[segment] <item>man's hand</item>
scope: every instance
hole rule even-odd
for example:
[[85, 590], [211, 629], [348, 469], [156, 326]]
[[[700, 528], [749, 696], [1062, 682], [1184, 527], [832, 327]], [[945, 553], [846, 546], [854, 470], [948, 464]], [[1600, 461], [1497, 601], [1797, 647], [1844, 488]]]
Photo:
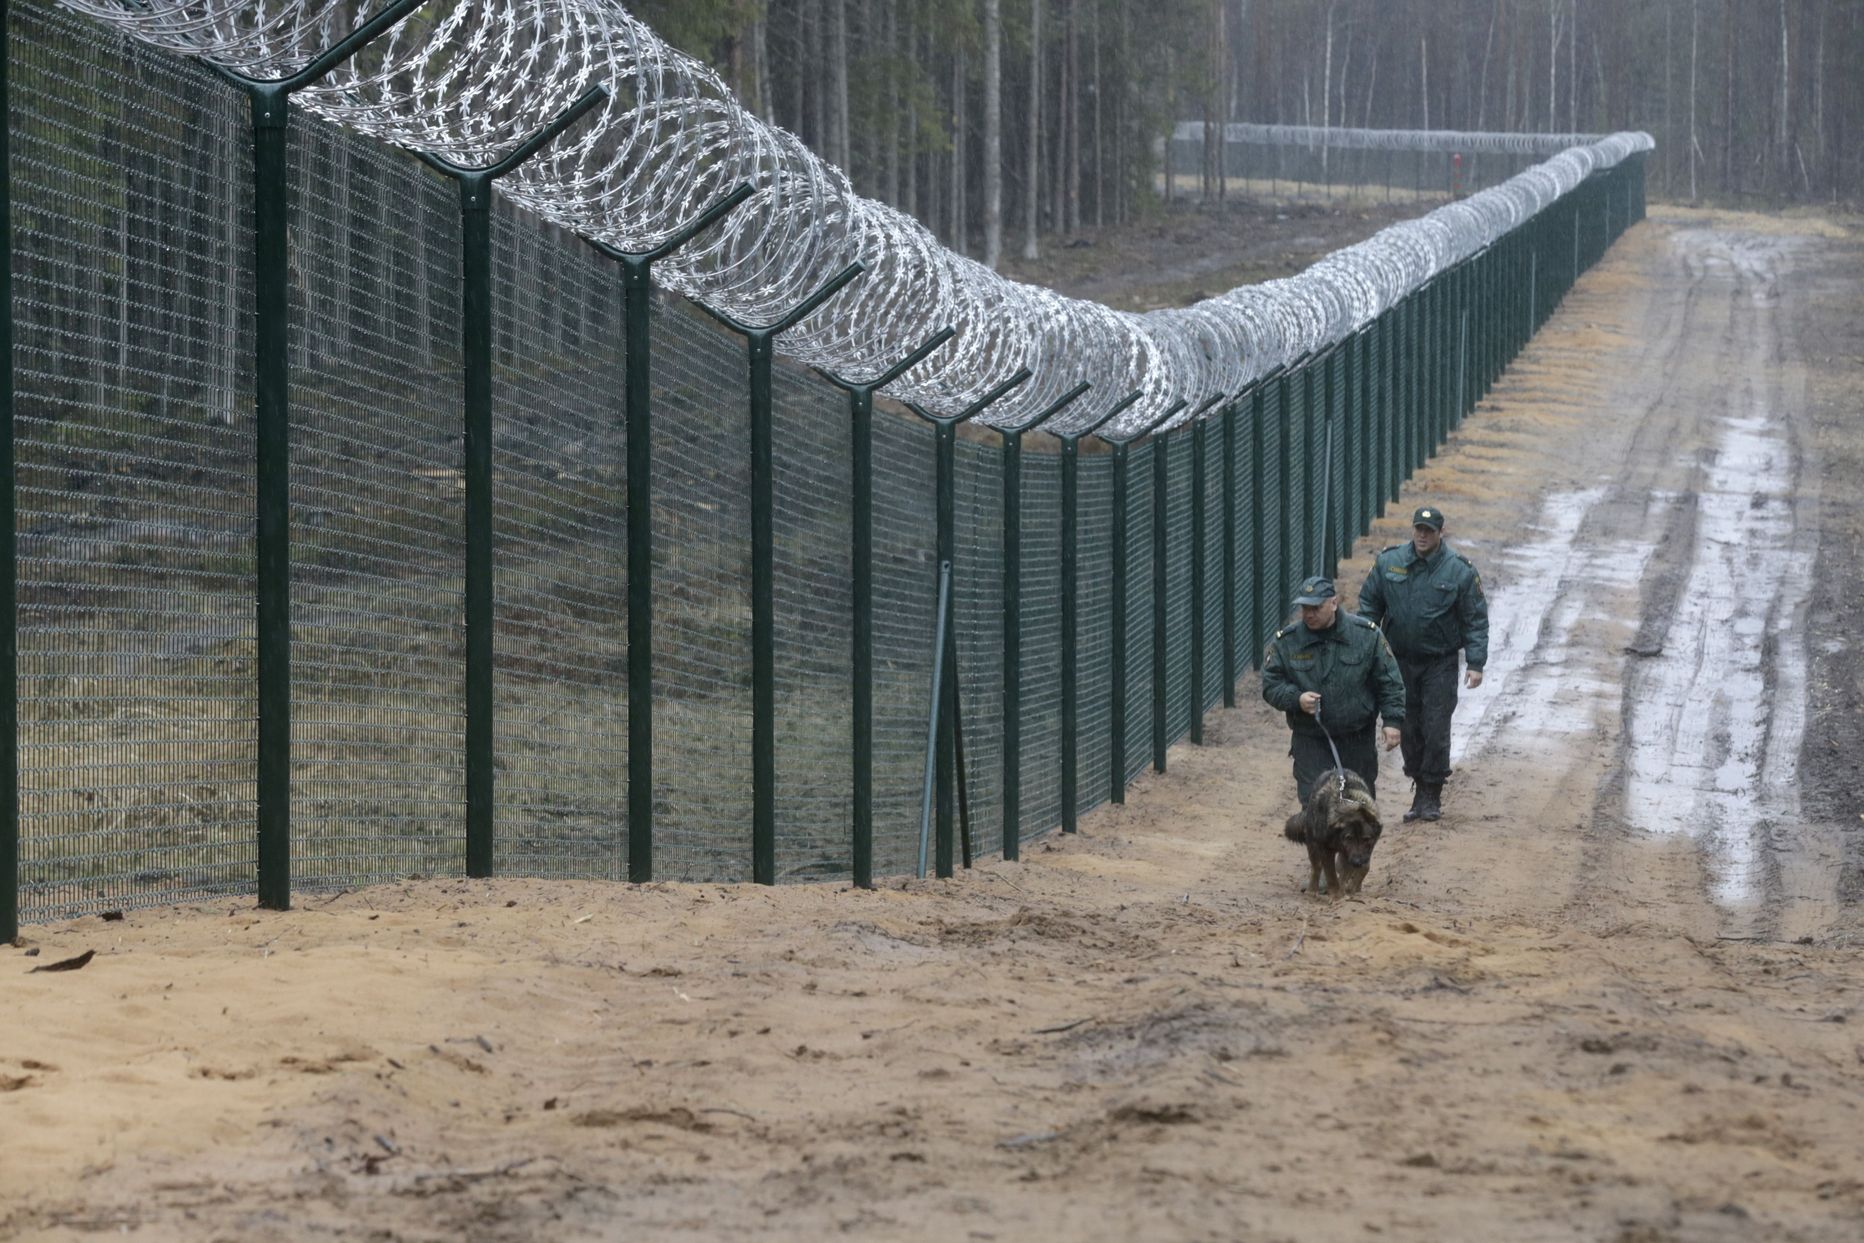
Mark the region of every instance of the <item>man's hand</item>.
[[1466, 688], [1472, 690], [1478, 688], [1483, 682], [1483, 671], [1472, 669], [1466, 670], [1465, 683]]
[[1397, 727], [1385, 726], [1383, 730], [1383, 737], [1386, 751], [1393, 750], [1399, 746], [1402, 738], [1402, 731]]
[[1320, 712], [1321, 696], [1318, 692], [1303, 692], [1299, 699], [1299, 706], [1304, 713], [1311, 715], [1316, 715]]

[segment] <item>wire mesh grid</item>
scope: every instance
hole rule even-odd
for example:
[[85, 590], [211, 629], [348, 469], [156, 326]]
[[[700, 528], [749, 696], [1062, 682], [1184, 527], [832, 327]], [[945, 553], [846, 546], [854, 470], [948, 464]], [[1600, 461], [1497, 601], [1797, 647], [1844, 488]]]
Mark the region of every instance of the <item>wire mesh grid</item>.
[[626, 470], [623, 320], [615, 269], [578, 240], [499, 200], [493, 221], [494, 709], [495, 747], [495, 869], [501, 873], [618, 879], [626, 875]]
[[1166, 739], [1168, 746], [1188, 731], [1192, 713], [1193, 688], [1191, 682], [1192, 564], [1193, 546], [1192, 515], [1193, 449], [1190, 429], [1159, 438], [1157, 451], [1166, 454]]
[[1347, 472], [1348, 444], [1352, 431], [1347, 420], [1346, 392], [1348, 374], [1346, 348], [1342, 347], [1328, 359], [1326, 383], [1326, 419], [1332, 430], [1324, 441], [1330, 459], [1326, 465], [1330, 477], [1322, 490], [1327, 498], [1329, 547], [1324, 550], [1327, 565], [1332, 569], [1340, 557], [1347, 556], [1353, 534], [1350, 525], [1350, 505], [1351, 479]]
[[1259, 602], [1255, 599], [1254, 562], [1264, 554], [1258, 542], [1254, 480], [1254, 401], [1246, 401], [1230, 415], [1232, 433], [1228, 439], [1234, 498], [1233, 512], [1234, 532], [1232, 555], [1233, 598], [1232, 635], [1235, 658], [1235, 672], [1239, 675], [1254, 664], [1261, 639]]
[[1078, 457], [1077, 500], [1076, 812], [1085, 812], [1110, 798], [1111, 627], [1112, 623], [1112, 456], [1107, 453], [1083, 453]]
[[1259, 546], [1264, 562], [1262, 577], [1263, 593], [1258, 605], [1260, 610], [1258, 656], [1269, 635], [1279, 626], [1285, 604], [1290, 597], [1288, 591], [1290, 576], [1284, 553], [1288, 532], [1288, 484], [1290, 464], [1288, 458], [1287, 415], [1284, 403], [1285, 384], [1279, 378], [1263, 387], [1260, 414], [1263, 464], [1263, 491], [1259, 510], [1263, 520]]
[[851, 873], [852, 778], [850, 721], [852, 688], [851, 442], [847, 396], [794, 368], [779, 365], [773, 378], [774, 410], [775, 804], [778, 880], [842, 876]]
[[908, 874], [916, 867], [938, 586], [935, 541], [935, 477], [932, 428], [914, 415], [883, 409], [875, 412], [873, 457], [874, 752], [873, 764], [874, 866], [875, 874]]
[[1221, 701], [1224, 687], [1224, 527], [1223, 446], [1221, 421], [1208, 424], [1202, 474], [1204, 511], [1202, 685], [1199, 689], [1201, 707], [1208, 709]]
[[[463, 538], [458, 206], [454, 188], [394, 150], [301, 118], [289, 136], [292, 253], [291, 322], [292, 867], [296, 885], [310, 887], [361, 883], [412, 874], [458, 874], [464, 867]], [[415, 261], [412, 290], [401, 288], [409, 257]]]
[[652, 520], [655, 538], [653, 644], [654, 676], [654, 875], [666, 879], [744, 880], [751, 873], [752, 751], [748, 361], [744, 341], [700, 318], [691, 305], [669, 297], [656, 299], [652, 452]]
[[249, 159], [244, 98], [197, 67], [149, 54], [44, 5], [8, 9], [11, 161], [19, 660], [20, 914], [30, 920], [251, 890], [254, 884], [253, 441], [250, 304]]
[[994, 440], [987, 443], [961, 435], [956, 443], [955, 508], [957, 523], [956, 560], [953, 569], [953, 606], [959, 665], [960, 708], [966, 767], [965, 779], [974, 855], [979, 857], [1002, 848], [1003, 704], [1003, 574], [1002, 451]]
[[1026, 442], [1022, 457], [1021, 619], [1020, 652], [1021, 753], [1020, 840], [1026, 840], [1056, 826], [1061, 820], [1060, 780], [1061, 734], [1060, 501], [1060, 458], [1056, 453], [1034, 448]]
[[1153, 629], [1153, 457], [1160, 440], [1154, 437], [1128, 450], [1126, 511], [1123, 517], [1127, 530], [1125, 703], [1123, 776], [1128, 782], [1145, 768], [1152, 760], [1153, 681], [1152, 641]]

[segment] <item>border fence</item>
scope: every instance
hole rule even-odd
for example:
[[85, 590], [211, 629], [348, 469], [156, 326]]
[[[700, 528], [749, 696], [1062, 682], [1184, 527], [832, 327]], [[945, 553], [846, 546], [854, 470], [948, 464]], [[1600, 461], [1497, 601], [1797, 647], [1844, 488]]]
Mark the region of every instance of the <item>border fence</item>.
[[1165, 194], [1186, 194], [1208, 181], [1240, 196], [1330, 200], [1335, 197], [1423, 203], [1456, 199], [1505, 182], [1538, 162], [1567, 149], [1600, 141], [1604, 135], [1375, 129], [1229, 122], [1221, 125], [1221, 140], [1207, 148], [1204, 121], [1179, 121], [1165, 141], [1170, 175]]
[[948, 412], [874, 399], [889, 378], [823, 376], [773, 356], [787, 324], [724, 323], [650, 282], [652, 264], [712, 223], [704, 218], [651, 254], [593, 245], [490, 192], [495, 172], [453, 169], [304, 115], [268, 139], [252, 92], [194, 61], [172, 58], [53, 7], [6, 5], [0, 344], [6, 344], [2, 603], [18, 692], [0, 715], [0, 938], [25, 921], [239, 894], [284, 908], [295, 893], [420, 874], [762, 881], [872, 877], [915, 871], [925, 817], [936, 814], [934, 871], [1076, 824], [1230, 701], [1302, 573], [1332, 569], [1644, 205], [1641, 154], [1604, 169], [1341, 338], [1186, 412], [1181, 401], [1134, 426], [1119, 395], [1063, 388], [1017, 427], [977, 422], [1027, 371]]

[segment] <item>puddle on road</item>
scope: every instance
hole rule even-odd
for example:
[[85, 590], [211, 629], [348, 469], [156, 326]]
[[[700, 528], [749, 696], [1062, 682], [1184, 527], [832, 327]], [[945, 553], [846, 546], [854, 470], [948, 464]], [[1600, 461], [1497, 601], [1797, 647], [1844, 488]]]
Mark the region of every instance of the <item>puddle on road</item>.
[[1793, 453], [1785, 428], [1763, 417], [1721, 419], [1715, 458], [1698, 493], [1694, 556], [1660, 655], [1639, 667], [1630, 699], [1626, 811], [1634, 824], [1656, 832], [1690, 832], [1710, 850], [1716, 900], [1730, 907], [1753, 907], [1765, 892], [1769, 862], [1766, 837], [1772, 824], [1797, 820], [1797, 759], [1805, 724], [1806, 652], [1800, 622], [1810, 590], [1813, 553], [1801, 547], [1792, 503]]
[[[1543, 501], [1536, 539], [1507, 552], [1496, 576], [1507, 585], [1490, 593], [1490, 655], [1483, 687], [1467, 694], [1453, 722], [1452, 760], [1482, 754], [1516, 723], [1526, 734], [1591, 734], [1618, 708], [1622, 662], [1616, 649], [1602, 649], [1582, 628], [1614, 618], [1625, 596], [1635, 590], [1653, 550], [1651, 543], [1614, 540], [1582, 544], [1578, 537], [1587, 517], [1609, 494], [1603, 487], [1549, 494]], [[1656, 493], [1648, 505], [1654, 526], [1674, 497]]]

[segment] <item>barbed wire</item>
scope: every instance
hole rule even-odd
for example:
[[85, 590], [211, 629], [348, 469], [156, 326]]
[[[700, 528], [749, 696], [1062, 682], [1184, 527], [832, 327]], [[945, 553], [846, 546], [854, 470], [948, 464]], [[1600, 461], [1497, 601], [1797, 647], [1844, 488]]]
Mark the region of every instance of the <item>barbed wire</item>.
[[[614, 0], [435, 0], [294, 100], [327, 120], [463, 166], [490, 166], [599, 84], [608, 98], [574, 128], [499, 183], [503, 193], [546, 219], [623, 251], [648, 252], [741, 183], [755, 193], [721, 224], [655, 266], [660, 283], [747, 324], [774, 323], [855, 259], [866, 274], [779, 339], [784, 354], [850, 378], [874, 378], [946, 324], [957, 336], [883, 390], [941, 413], [956, 413], [1026, 366], [1035, 378], [985, 413], [987, 423], [1021, 423], [1085, 379], [1096, 390], [1064, 432], [1136, 389], [1145, 394], [1106, 430], [1117, 436], [1148, 426], [1181, 400], [1184, 418], [1275, 369], [1344, 339], [1443, 270], [1476, 253], [1601, 170], [1655, 145], [1645, 133], [1581, 140], [1506, 182], [1330, 254], [1296, 276], [1241, 287], [1183, 308], [1130, 313], [1011, 280], [942, 246], [927, 228], [903, 212], [855, 193], [846, 175], [813, 154], [795, 135], [755, 117], [710, 68], [674, 49]], [[349, 0], [63, 0], [145, 42], [259, 80], [286, 77], [385, 6]]]

